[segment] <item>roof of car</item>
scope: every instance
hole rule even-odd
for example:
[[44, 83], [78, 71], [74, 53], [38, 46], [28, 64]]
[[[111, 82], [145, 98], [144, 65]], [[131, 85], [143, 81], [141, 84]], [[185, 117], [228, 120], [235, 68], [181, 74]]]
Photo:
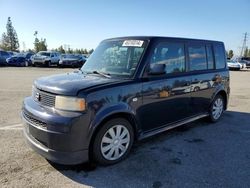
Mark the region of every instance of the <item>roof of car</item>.
[[199, 39], [187, 38], [175, 37], [171, 37], [155, 36], [126, 36], [122, 37], [110, 38], [103, 41], [116, 40], [132, 40], [130, 39], [139, 40], [150, 40], [157, 39], [161, 40], [160, 39], [164, 40], [168, 39], [175, 40], [182, 40], [195, 41], [212, 42], [222, 42], [220, 41], [211, 40]]

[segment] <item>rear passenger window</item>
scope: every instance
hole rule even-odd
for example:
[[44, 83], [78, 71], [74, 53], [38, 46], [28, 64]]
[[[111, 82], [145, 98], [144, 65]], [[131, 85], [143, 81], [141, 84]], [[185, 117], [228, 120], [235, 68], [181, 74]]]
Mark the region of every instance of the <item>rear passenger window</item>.
[[225, 58], [225, 51], [223, 46], [221, 45], [214, 45], [214, 51], [215, 57], [216, 69], [220, 69], [225, 68], [225, 61], [226, 63]]
[[189, 56], [190, 68], [191, 71], [198, 70], [206, 70], [207, 68], [206, 54], [206, 50], [205, 46], [189, 46], [188, 49]]
[[214, 62], [213, 58], [212, 47], [209, 45], [210, 46], [206, 46], [207, 54], [208, 69], [214, 69]]
[[159, 43], [155, 48], [151, 57], [150, 63], [152, 64], [154, 63], [161, 64], [165, 64], [165, 70], [166, 74], [184, 72], [185, 70], [185, 61], [184, 48], [184, 44], [178, 43]]

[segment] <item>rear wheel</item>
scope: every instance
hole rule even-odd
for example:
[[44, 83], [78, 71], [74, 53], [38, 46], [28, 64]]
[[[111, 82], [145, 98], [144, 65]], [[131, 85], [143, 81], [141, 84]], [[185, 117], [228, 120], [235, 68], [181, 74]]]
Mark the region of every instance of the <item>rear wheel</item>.
[[45, 64], [46, 67], [50, 67], [51, 63], [50, 61], [47, 61]]
[[128, 154], [132, 146], [134, 140], [134, 136], [133, 129], [131, 125], [127, 120], [121, 118], [117, 118], [111, 120], [104, 124], [97, 134], [94, 141], [93, 146], [93, 152], [94, 158], [99, 164], [104, 165], [109, 165], [114, 164], [124, 159]]
[[210, 121], [215, 122], [217, 122], [221, 117], [223, 113], [224, 109], [225, 102], [223, 97], [221, 95], [217, 95], [213, 101], [210, 108], [210, 112], [209, 112], [210, 114], [209, 119], [210, 117]]

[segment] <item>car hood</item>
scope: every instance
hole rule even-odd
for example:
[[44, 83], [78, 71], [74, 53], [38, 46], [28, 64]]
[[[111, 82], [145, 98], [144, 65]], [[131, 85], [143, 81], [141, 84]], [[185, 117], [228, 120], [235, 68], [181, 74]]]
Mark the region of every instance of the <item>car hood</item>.
[[74, 96], [76, 96], [80, 90], [86, 89], [92, 87], [102, 85], [119, 81], [119, 79], [107, 78], [96, 75], [89, 74], [89, 75], [82, 74], [81, 72], [75, 72], [71, 73], [68, 73], [43, 77], [40, 78], [34, 81], [34, 86], [39, 89], [45, 91], [52, 93], [63, 95]]
[[20, 56], [14, 56], [16, 57], [11, 57], [6, 59], [7, 62], [14, 62], [19, 60], [23, 60], [25, 58]]
[[49, 58], [49, 56], [41, 55], [36, 55], [33, 57], [42, 58]]
[[227, 63], [228, 66], [240, 66], [242, 64], [238, 63]]

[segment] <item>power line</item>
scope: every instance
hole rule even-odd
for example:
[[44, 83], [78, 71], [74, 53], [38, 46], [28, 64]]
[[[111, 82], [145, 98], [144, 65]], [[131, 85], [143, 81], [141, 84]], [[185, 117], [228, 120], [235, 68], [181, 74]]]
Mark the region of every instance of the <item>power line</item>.
[[246, 31], [244, 34], [244, 37], [243, 42], [241, 50], [240, 57], [243, 57], [243, 54], [246, 48], [246, 45], [248, 34]]

